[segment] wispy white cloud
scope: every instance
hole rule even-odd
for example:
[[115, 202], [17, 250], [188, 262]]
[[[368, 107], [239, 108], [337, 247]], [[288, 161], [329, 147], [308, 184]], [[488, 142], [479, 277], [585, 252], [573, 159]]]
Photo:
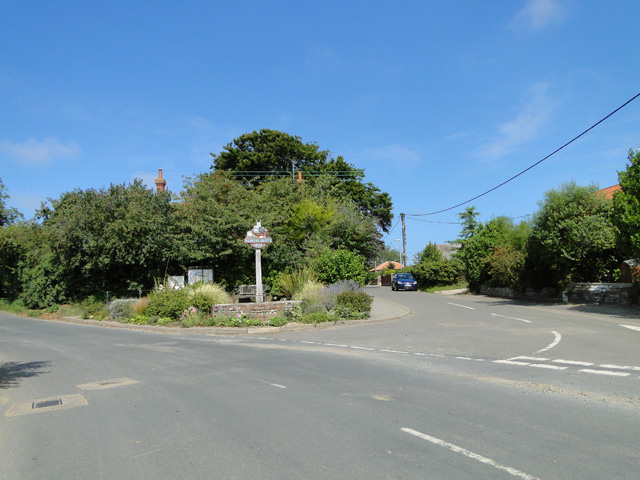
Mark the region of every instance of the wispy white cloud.
[[475, 135], [475, 131], [473, 130], [466, 130], [464, 131], [459, 131], [449, 135], [444, 138], [445, 141], [455, 141]]
[[530, 92], [531, 97], [518, 114], [511, 120], [501, 125], [495, 138], [481, 147], [480, 152], [483, 156], [493, 158], [498, 158], [511, 153], [518, 147], [534, 139], [540, 130], [546, 123], [550, 116], [552, 108], [552, 103], [547, 93], [549, 86], [547, 83], [539, 83], [532, 88]]
[[8, 141], [2, 142], [2, 147], [8, 155], [22, 165], [37, 166], [43, 166], [51, 164], [53, 161], [61, 159], [75, 159], [82, 151], [75, 140], [65, 144], [53, 137], [48, 137], [41, 140], [31, 138], [24, 142], [20, 143], [13, 143]]
[[360, 166], [361, 165], [365, 167], [372, 162], [377, 163], [388, 162], [392, 165], [402, 167], [414, 167], [420, 163], [422, 156], [420, 152], [405, 145], [399, 144], [389, 144], [378, 147], [368, 148], [354, 155], [357, 160], [355, 163]]
[[543, 28], [551, 24], [560, 22], [566, 17], [566, 7], [562, 4], [560, 0], [526, 0], [526, 4], [515, 16], [511, 24], [512, 27], [517, 29], [526, 28], [535, 30]]

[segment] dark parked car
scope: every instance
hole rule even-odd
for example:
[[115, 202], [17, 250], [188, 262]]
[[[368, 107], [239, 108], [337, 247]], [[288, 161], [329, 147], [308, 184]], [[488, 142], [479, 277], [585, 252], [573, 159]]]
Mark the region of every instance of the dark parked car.
[[408, 290], [417, 291], [418, 287], [417, 282], [411, 273], [398, 273], [394, 275], [392, 281], [392, 290]]

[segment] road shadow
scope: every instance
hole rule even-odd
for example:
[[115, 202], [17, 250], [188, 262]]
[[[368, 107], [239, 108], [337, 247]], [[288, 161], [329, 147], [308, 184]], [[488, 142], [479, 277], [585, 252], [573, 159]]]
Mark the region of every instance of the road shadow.
[[[497, 297], [484, 297], [487, 299], [477, 302], [487, 305], [515, 305], [523, 307], [553, 307], [575, 312], [605, 315], [622, 319], [633, 319], [640, 320], [640, 307], [636, 306], [627, 306], [603, 304], [569, 304], [565, 303], [560, 300], [536, 301], [529, 301], [517, 299], [508, 299]], [[481, 298], [479, 295], [474, 298]]]
[[4, 362], [0, 363], [0, 389], [6, 389], [14, 387], [17, 387], [22, 379], [33, 377], [46, 373], [43, 369], [48, 367], [51, 362], [49, 361], [36, 361], [32, 362]]

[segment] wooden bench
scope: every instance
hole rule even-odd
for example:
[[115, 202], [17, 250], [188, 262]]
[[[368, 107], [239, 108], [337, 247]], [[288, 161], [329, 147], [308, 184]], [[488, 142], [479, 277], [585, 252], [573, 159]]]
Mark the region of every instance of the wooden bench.
[[256, 297], [256, 285], [240, 285], [239, 287], [238, 296], [238, 300], [239, 302], [246, 299], [255, 299]]

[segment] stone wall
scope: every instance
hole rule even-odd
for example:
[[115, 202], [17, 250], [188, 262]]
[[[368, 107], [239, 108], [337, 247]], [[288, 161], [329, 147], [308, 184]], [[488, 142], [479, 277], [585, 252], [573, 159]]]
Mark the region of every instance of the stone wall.
[[566, 289], [563, 293], [563, 302], [568, 303], [595, 304], [617, 305], [628, 306], [638, 303], [638, 290], [633, 283], [577, 283], [568, 285]]
[[480, 293], [487, 296], [532, 301], [542, 301], [559, 300], [558, 296], [553, 288], [546, 288], [538, 291], [528, 288], [523, 291], [516, 290], [504, 287], [481, 287]]
[[280, 301], [276, 302], [252, 303], [243, 303], [223, 304], [215, 305], [212, 310], [213, 315], [228, 316], [230, 317], [238, 314], [253, 318], [267, 320], [274, 317], [282, 315], [289, 310], [295, 305], [301, 303], [298, 301]]

